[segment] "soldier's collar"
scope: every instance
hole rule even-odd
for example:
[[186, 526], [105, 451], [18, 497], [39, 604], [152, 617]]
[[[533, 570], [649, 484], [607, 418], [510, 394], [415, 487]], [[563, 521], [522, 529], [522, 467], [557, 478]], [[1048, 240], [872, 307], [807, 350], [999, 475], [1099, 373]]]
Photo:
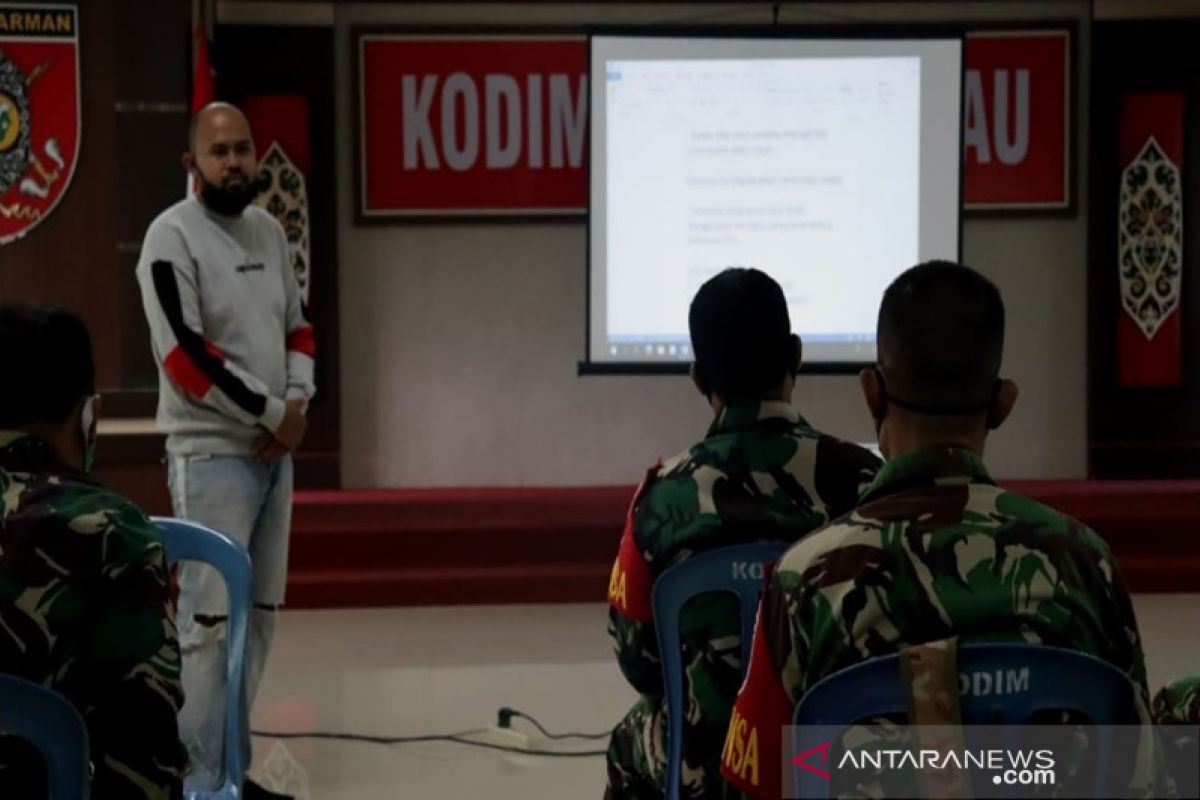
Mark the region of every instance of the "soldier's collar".
[[52, 446], [44, 439], [19, 431], [0, 430], [0, 467], [13, 471], [24, 472], [64, 472], [71, 470], [60, 461]]
[[754, 401], [756, 402], [730, 404], [725, 406], [709, 428], [709, 436], [748, 428], [763, 421], [773, 419], [781, 419], [793, 424], [802, 423], [804, 418], [788, 403], [780, 401]]
[[894, 458], [886, 462], [861, 500], [861, 504], [885, 495], [922, 485], [949, 485], [975, 483], [995, 484], [981, 458], [972, 451], [961, 448], [942, 447], [926, 449]]

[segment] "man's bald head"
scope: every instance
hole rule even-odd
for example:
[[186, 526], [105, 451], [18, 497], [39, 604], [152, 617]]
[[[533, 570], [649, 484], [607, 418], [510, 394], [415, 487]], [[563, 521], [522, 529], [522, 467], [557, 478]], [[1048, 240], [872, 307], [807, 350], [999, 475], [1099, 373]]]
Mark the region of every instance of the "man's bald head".
[[218, 101], [208, 104], [190, 118], [188, 134], [188, 149], [195, 154], [199, 137], [202, 132], [206, 140], [218, 134], [226, 132], [244, 135], [247, 139], [252, 139], [249, 122], [242, 111], [230, 103]]

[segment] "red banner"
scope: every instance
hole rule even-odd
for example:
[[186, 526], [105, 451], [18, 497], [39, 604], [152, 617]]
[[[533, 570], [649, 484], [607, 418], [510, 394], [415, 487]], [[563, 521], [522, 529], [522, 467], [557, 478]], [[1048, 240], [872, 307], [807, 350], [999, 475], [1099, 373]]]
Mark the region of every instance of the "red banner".
[[[361, 217], [504, 213], [583, 213], [587, 203], [587, 42], [583, 37], [417, 36], [365, 33], [356, 40], [358, 60], [358, 210]], [[1067, 209], [1070, 205], [1070, 32], [1066, 30], [973, 33], [966, 41], [964, 60], [964, 203], [968, 209]]]
[[968, 36], [964, 54], [964, 204], [967, 209], [1064, 209], [1070, 206], [1070, 32], [1060, 31], [985, 32]]
[[582, 213], [587, 205], [587, 39], [534, 37], [418, 38], [390, 35], [366, 35], [359, 39], [360, 213], [364, 216], [440, 215], [458, 213]]
[[1118, 222], [1118, 277], [1121, 295], [1117, 323], [1117, 379], [1120, 386], [1176, 386], [1182, 381], [1182, 336], [1180, 304], [1182, 271], [1182, 188], [1184, 104], [1182, 92], [1129, 93], [1122, 98], [1120, 130], [1120, 210]]

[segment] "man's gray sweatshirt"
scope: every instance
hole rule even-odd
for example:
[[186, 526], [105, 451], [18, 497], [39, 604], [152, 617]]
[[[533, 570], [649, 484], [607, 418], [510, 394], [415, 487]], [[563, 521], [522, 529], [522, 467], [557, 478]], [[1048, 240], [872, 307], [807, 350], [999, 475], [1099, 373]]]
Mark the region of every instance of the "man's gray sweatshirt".
[[283, 419], [286, 398], [312, 398], [315, 348], [312, 329], [305, 316], [285, 234], [277, 221], [262, 209], [250, 206], [238, 217], [223, 216], [209, 210], [193, 196], [164, 211], [148, 228], [136, 270], [159, 373], [158, 427], [168, 435], [167, 451], [174, 454], [251, 455], [254, 442], [266, 431], [275, 432]]

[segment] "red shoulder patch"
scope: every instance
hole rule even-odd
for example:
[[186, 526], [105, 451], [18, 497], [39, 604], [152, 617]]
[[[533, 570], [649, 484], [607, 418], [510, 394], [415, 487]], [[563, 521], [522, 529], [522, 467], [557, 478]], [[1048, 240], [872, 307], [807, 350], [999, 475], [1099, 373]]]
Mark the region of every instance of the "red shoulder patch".
[[641, 622], [653, 622], [652, 594], [654, 575], [638, 549], [634, 537], [634, 513], [639, 502], [654, 480], [659, 468], [657, 464], [647, 471], [627, 511], [626, 520], [618, 553], [611, 572], [608, 593], [608, 603], [619, 613], [629, 619]]
[[729, 784], [756, 798], [780, 798], [782, 794], [780, 759], [783, 731], [791, 722], [792, 704], [772, 661], [766, 645], [762, 605], [760, 604], [755, 630], [748, 673], [738, 696], [731, 719], [721, 760], [722, 775]]

